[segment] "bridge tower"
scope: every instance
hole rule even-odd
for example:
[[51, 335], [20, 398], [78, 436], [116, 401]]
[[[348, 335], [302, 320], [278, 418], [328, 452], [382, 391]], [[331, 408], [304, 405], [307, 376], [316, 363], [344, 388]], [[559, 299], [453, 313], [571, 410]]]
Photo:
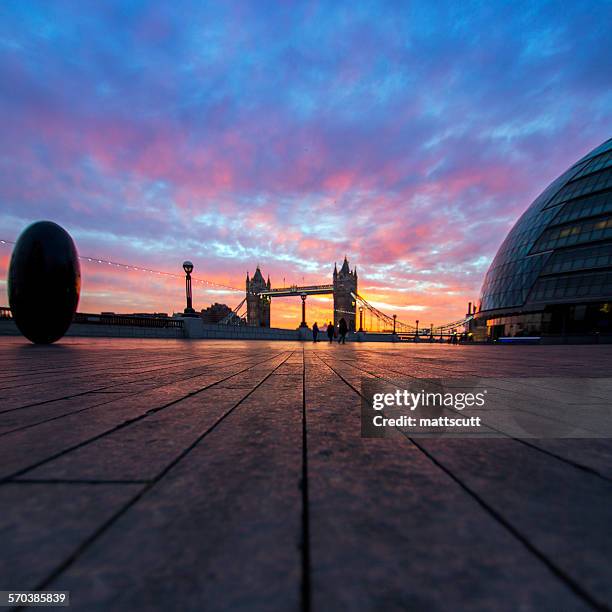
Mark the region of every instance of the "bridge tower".
[[265, 281], [258, 265], [256, 271], [252, 279], [250, 279], [248, 273], [246, 277], [247, 324], [250, 326], [265, 327], [270, 327], [270, 298], [267, 296], [262, 296], [258, 295], [260, 291], [269, 290], [271, 287], [270, 279]]
[[334, 266], [333, 279], [334, 324], [337, 326], [341, 318], [344, 317], [348, 325], [349, 330], [356, 331], [356, 303], [350, 292], [357, 293], [357, 286], [358, 280], [356, 267], [351, 273], [348, 261], [345, 255], [343, 264], [339, 272], [336, 265]]

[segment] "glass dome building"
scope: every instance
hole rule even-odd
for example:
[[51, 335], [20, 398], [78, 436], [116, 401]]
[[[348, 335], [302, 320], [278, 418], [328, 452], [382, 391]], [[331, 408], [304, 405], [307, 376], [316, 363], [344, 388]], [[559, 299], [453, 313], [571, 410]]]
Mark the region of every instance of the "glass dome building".
[[612, 335], [612, 139], [609, 139], [577, 162], [546, 188], [518, 220], [500, 247], [485, 277], [481, 292], [479, 309], [474, 320], [476, 335], [494, 339], [504, 336], [525, 336]]

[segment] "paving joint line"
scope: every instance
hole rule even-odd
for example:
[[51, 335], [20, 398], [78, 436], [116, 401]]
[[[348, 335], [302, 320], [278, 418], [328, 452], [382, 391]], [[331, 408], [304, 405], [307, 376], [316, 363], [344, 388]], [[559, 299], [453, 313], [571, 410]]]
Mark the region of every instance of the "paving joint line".
[[[143, 392], [142, 390], [132, 391], [133, 392], [107, 391], [93, 390], [85, 394], [94, 394], [98, 393], [105, 394], [123, 394], [123, 398], [109, 398], [108, 401], [103, 401], [84, 408], [67, 412], [26, 425], [23, 425], [0, 433], [0, 437], [25, 430], [66, 417], [74, 415], [118, 401], [120, 399], [128, 398]], [[171, 382], [159, 384], [144, 391], [153, 391], [171, 385], [184, 382], [203, 375], [205, 372], [200, 373], [175, 380]], [[230, 366], [235, 365], [240, 363], [240, 359], [236, 359]], [[226, 363], [233, 360], [229, 359], [220, 361], [215, 363]], [[153, 376], [142, 380], [151, 380], [157, 377]], [[10, 412], [21, 409], [15, 408], [4, 412]], [[69, 398], [61, 398], [63, 399], [51, 400], [48, 402], [58, 401]], [[37, 407], [35, 405], [27, 407]], [[47, 402], [43, 402], [40, 406]], [[0, 413], [0, 416], [5, 413]]]
[[[506, 440], [512, 440], [522, 444], [534, 450], [557, 460], [565, 464], [590, 474], [608, 482], [612, 482], [612, 478], [594, 468], [575, 461], [548, 450], [539, 447], [523, 439], [508, 435], [500, 430], [495, 430], [504, 435]], [[339, 360], [353, 368], [382, 380], [396, 384], [396, 381], [355, 366], [342, 360]], [[404, 374], [395, 370], [389, 369], [388, 371], [403, 375]], [[405, 376], [417, 379], [419, 378], [410, 375]], [[319, 359], [328, 365], [322, 358]], [[531, 411], [523, 411], [533, 414]]]
[[[276, 366], [258, 383], [237, 402], [222, 415], [191, 444], [182, 451], [176, 457], [133, 497], [100, 526], [87, 538], [54, 570], [42, 581], [33, 590], [44, 590], [67, 569], [76, 562], [81, 555], [108, 529], [158, 483], [162, 480], [169, 471], [178, 464], [208, 435], [213, 431], [285, 363], [296, 351], [292, 351], [280, 364]], [[16, 610], [26, 609], [22, 606]]]
[[224, 382], [233, 377], [243, 373], [261, 364], [276, 358], [287, 351], [282, 351], [281, 353], [245, 368], [226, 377], [195, 391], [189, 393], [177, 399], [125, 421], [99, 434], [70, 447], [25, 468], [23, 468], [7, 476], [0, 478], [0, 485], [1, 485], [45, 464], [71, 452], [85, 446], [134, 423], [144, 419], [149, 416], [174, 405], [182, 401]]
[[[128, 382], [118, 382], [104, 387], [100, 387], [93, 389], [62, 397], [46, 400], [12, 408], [6, 410], [0, 411], [0, 415], [20, 410], [65, 400], [83, 396], [91, 393], [103, 391], [124, 384], [131, 384]], [[232, 358], [206, 364], [198, 367], [206, 367], [209, 365], [215, 365], [229, 361], [235, 360], [239, 362], [240, 358]], [[137, 382], [141, 382], [151, 380], [158, 377], [154, 375], [142, 379]], [[200, 373], [181, 380], [186, 380], [197, 377]], [[172, 383], [163, 383], [166, 384], [174, 384]], [[155, 371], [156, 370], [151, 370], [148, 372]]]
[[[454, 481], [495, 520], [520, 542], [523, 546], [546, 566], [550, 572], [563, 582], [571, 591], [594, 609], [604, 611], [609, 609], [606, 605], [600, 602], [563, 570], [552, 561], [510, 522], [491, 506], [447, 467], [402, 430], [398, 428], [401, 434], [409, 441], [426, 457]], [[365, 399], [361, 392], [356, 389], [353, 385], [319, 356], [320, 361], [333, 371], [340, 379], [360, 397]]]
[[301, 585], [301, 608], [302, 612], [310, 612], [311, 606], [311, 581], [310, 577], [311, 571], [310, 548], [310, 524], [309, 501], [308, 461], [306, 391], [306, 363], [304, 346], [302, 348], [302, 473], [301, 482], [302, 504], [302, 530], [301, 553], [302, 568]]

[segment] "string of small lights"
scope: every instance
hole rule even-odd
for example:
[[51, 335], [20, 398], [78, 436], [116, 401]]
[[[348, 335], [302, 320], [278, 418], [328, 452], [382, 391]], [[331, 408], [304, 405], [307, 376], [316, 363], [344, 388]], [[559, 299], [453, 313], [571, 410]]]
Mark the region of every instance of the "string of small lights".
[[[180, 274], [161, 271], [139, 266], [117, 262], [98, 257], [79, 255], [80, 260], [96, 264], [114, 267], [120, 269], [137, 271], [170, 278], [184, 279], [184, 275]], [[192, 282], [212, 288], [216, 288], [243, 293], [245, 289], [241, 289], [206, 279], [192, 277]], [[3, 239], [0, 239], [0, 245], [14, 245], [15, 242]]]

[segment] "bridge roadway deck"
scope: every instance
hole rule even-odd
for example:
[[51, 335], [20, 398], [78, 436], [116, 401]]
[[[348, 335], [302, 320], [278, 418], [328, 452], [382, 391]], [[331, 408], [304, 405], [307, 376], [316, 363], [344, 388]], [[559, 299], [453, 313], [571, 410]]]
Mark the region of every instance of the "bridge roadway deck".
[[279, 288], [271, 288], [273, 289], [258, 292], [260, 296], [277, 297], [297, 296], [306, 295], [320, 295], [333, 293], [334, 289], [333, 283], [326, 285], [298, 286]]
[[387, 440], [360, 438], [360, 377], [419, 376], [462, 377], [477, 371], [484, 376], [569, 374], [609, 375], [612, 346], [520, 347], [426, 345], [345, 345], [251, 342], [71, 338], [51, 347], [33, 347], [18, 338], [0, 338], [0, 430], [2, 454], [0, 494], [2, 546], [1, 589], [70, 589], [73, 610], [142, 610], [596, 610], [612, 603], [612, 444], [607, 440], [411, 440], [401, 435]]

